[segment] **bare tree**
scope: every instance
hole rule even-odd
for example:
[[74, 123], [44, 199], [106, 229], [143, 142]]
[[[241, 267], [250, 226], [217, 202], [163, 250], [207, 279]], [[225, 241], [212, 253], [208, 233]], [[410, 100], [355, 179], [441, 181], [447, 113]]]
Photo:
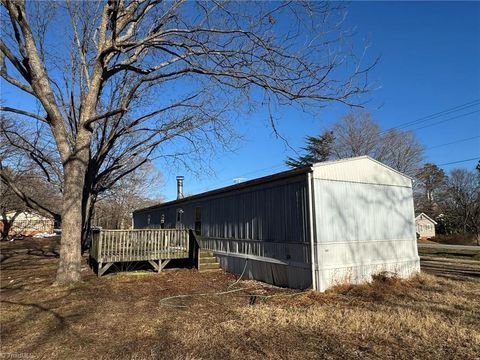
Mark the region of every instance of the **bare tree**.
[[[206, 148], [221, 143], [228, 144], [228, 129], [236, 111], [248, 111], [254, 104], [271, 103], [285, 105], [295, 102], [304, 106], [324, 106], [331, 102], [354, 103], [357, 96], [367, 91], [367, 73], [371, 66], [361, 68], [361, 60], [351, 54], [346, 42], [347, 35], [342, 28], [342, 13], [335, 3], [265, 2], [245, 3], [228, 2], [146, 1], [50, 2], [25, 2], [21, 0], [2, 0], [1, 75], [5, 81], [36, 100], [39, 111], [3, 105], [1, 111], [18, 114], [25, 122], [26, 131], [37, 131], [40, 123], [48, 134], [39, 136], [43, 147], [54, 148], [58, 160], [63, 197], [62, 216], [62, 235], [57, 284], [66, 284], [80, 279], [80, 246], [82, 234], [88, 226], [96, 196], [152, 158], [177, 158], [184, 154], [200, 154]], [[37, 143], [30, 143], [24, 151], [32, 153], [47, 177], [54, 169], [50, 152], [43, 154]], [[16, 134], [28, 141], [27, 132]]]
[[[17, 204], [15, 207], [23, 210], [28, 208], [42, 214], [52, 217], [60, 223], [60, 214], [58, 200], [61, 195], [61, 172], [51, 170], [59, 166], [53, 159], [55, 154], [44, 145], [41, 139], [45, 133], [40, 128], [33, 132], [22, 128], [22, 124], [18, 124], [10, 118], [0, 116], [0, 183], [10, 201], [6, 203]], [[23, 202], [23, 207], [18, 204], [19, 200]]]
[[466, 234], [474, 234], [477, 240], [477, 244], [480, 245], [480, 174], [466, 169], [453, 169], [449, 174], [446, 184], [446, 190], [441, 201], [443, 210], [450, 226], [449, 231]]
[[412, 177], [414, 177], [422, 163], [424, 151], [424, 147], [416, 138], [414, 132], [391, 129], [382, 135], [382, 147], [377, 157], [377, 159], [397, 170]]
[[7, 240], [10, 230], [15, 220], [25, 209], [25, 204], [7, 185], [0, 181], [0, 221], [1, 225], [0, 230], [0, 240]]
[[161, 175], [149, 162], [139, 168], [136, 172], [130, 174], [124, 177], [120, 180], [97, 200], [94, 211], [93, 224], [105, 228], [120, 229], [131, 228], [132, 212], [136, 209], [153, 205], [161, 202], [160, 196], [151, 190], [160, 189]]
[[416, 139], [412, 132], [394, 130], [382, 131], [380, 125], [372, 119], [371, 114], [364, 110], [357, 110], [344, 116], [330, 128], [325, 130], [319, 137], [307, 137], [307, 146], [303, 149], [308, 153], [296, 160], [291, 158], [287, 159], [287, 165], [295, 167], [328, 160], [368, 155], [384, 163], [401, 172], [414, 176], [419, 168], [423, 155], [423, 147]]
[[332, 153], [333, 157], [338, 159], [366, 155], [373, 157], [378, 159], [381, 155], [383, 142], [382, 141], [380, 125], [373, 121], [371, 114], [365, 111], [358, 110], [358, 111], [351, 112], [344, 116], [333, 126], [332, 131], [335, 138], [335, 142], [332, 147]]
[[[5, 177], [12, 182], [11, 187], [0, 178], [0, 222], [2, 223], [1, 230], [1, 239], [4, 240], [8, 237], [10, 229], [19, 215], [25, 211], [34, 211], [44, 216], [53, 217], [57, 220], [60, 219], [56, 212], [51, 210], [58, 208], [60, 198], [55, 189], [40, 176], [36, 175], [34, 171], [23, 172], [17, 171], [7, 168], [2, 168], [2, 174], [9, 174]], [[18, 195], [27, 196], [27, 200]]]
[[416, 177], [423, 189], [425, 196], [428, 202], [433, 202], [435, 197], [434, 195], [440, 191], [445, 184], [446, 178], [445, 172], [436, 165], [431, 163], [427, 163], [417, 172]]
[[[14, 191], [2, 180], [0, 176], [0, 240], [7, 240], [11, 228], [15, 220], [25, 208], [25, 205], [21, 198], [16, 195]], [[2, 168], [2, 164], [9, 158], [15, 157], [17, 154], [5, 137], [0, 137], [0, 169], [2, 169], [2, 173], [9, 171]], [[0, 127], [3, 128], [7, 126], [8, 120], [2, 116], [0, 116]], [[7, 178], [14, 180], [13, 173]]]

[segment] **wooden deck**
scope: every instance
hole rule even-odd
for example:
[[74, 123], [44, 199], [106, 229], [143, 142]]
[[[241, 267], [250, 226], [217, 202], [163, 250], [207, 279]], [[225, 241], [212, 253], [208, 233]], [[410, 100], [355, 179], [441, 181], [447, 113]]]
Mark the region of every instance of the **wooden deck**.
[[188, 230], [173, 229], [136, 229], [132, 230], [102, 230], [92, 235], [92, 242], [90, 252], [90, 257], [98, 263], [98, 276], [103, 275], [114, 262], [148, 261], [157, 271], [161, 271], [164, 266], [172, 259], [180, 259], [189, 258], [189, 234]]

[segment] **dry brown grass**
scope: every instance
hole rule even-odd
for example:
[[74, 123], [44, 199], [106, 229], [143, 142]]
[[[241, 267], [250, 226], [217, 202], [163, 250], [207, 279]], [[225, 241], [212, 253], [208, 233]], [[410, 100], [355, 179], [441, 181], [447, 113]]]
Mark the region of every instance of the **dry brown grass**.
[[[324, 294], [309, 291], [298, 293], [292, 290], [276, 288], [253, 281], [241, 281], [235, 287], [244, 290], [221, 295], [213, 295], [224, 290], [235, 280], [235, 276], [221, 272], [201, 273], [187, 269], [166, 271], [162, 274], [124, 275], [109, 276], [98, 279], [85, 266], [83, 282], [73, 287], [61, 288], [49, 286], [55, 274], [56, 259], [49, 240], [33, 240], [24, 242], [2, 244], [3, 261], [1, 270], [1, 336], [3, 357], [24, 357], [54, 359], [153, 359], [157, 358], [186, 359], [258, 358], [283, 359], [301, 358], [326, 359], [366, 358], [477, 359], [480, 353], [480, 282], [472, 280], [451, 280], [422, 274], [406, 281], [379, 275], [374, 283], [358, 286], [338, 286]], [[161, 300], [181, 294], [210, 294]], [[25, 247], [38, 249], [28, 254]]]

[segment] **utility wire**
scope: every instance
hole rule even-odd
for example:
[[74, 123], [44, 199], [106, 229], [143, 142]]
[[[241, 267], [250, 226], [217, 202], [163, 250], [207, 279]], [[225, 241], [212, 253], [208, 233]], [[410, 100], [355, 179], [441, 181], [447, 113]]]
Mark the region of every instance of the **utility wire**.
[[[475, 139], [480, 138], [480, 136], [475, 136], [467, 138], [461, 139], [451, 142], [440, 144], [425, 148], [425, 150], [428, 150], [458, 143], [469, 141]], [[270, 167], [256, 170], [244, 173], [237, 176], [239, 178], [243, 177], [244, 176], [254, 174], [265, 171], [269, 170], [278, 169], [284, 166], [282, 163], [281, 165], [277, 165]], [[225, 179], [217, 182], [216, 185], [218, 185], [224, 182], [231, 180], [232, 179]], [[455, 119], [453, 118], [451, 119], [447, 119], [443, 121], [449, 121]], [[480, 110], [479, 110], [475, 112], [480, 112]], [[469, 114], [464, 114], [467, 115]]]
[[[194, 193], [197, 194], [216, 188], [225, 182], [231, 179], [224, 179], [210, 186], [199, 189], [198, 188], [193, 190]], [[263, 171], [271, 170], [283, 167], [283, 165], [277, 165], [277, 166], [261, 169], [242, 174], [236, 177], [241, 177], [247, 175], [257, 173]], [[480, 159], [480, 156], [475, 158], [465, 159], [446, 163], [438, 164], [438, 166], [442, 166], [460, 163], [476, 160]], [[438, 145], [427, 149], [431, 149], [431, 148], [444, 146], [463, 141], [470, 140], [475, 138], [479, 138], [480, 136], [470, 138], [466, 139], [462, 139], [454, 142], [443, 144]], [[233, 184], [229, 184], [228, 186]]]
[[[468, 141], [480, 138], [479, 136], [472, 137], [461, 139], [451, 142], [440, 144], [433, 146], [425, 148], [426, 151], [431, 149], [438, 148], [454, 144]], [[255, 170], [244, 173], [235, 177], [240, 178], [249, 175], [255, 174], [260, 172], [282, 168], [285, 165], [281, 164], [282, 165], [275, 165], [271, 167]], [[201, 191], [200, 189], [194, 191], [202, 192], [207, 191], [212, 188], [215, 188], [224, 183], [231, 180], [230, 178], [224, 179], [217, 181], [213, 186], [203, 187]], [[443, 122], [450, 121], [459, 117], [459, 116], [452, 118], [441, 121]], [[459, 162], [471, 161], [472, 159], [464, 160]], [[435, 125], [436, 124], [431, 124], [427, 126]], [[448, 165], [451, 163], [443, 164], [444, 165]], [[480, 112], [479, 110], [475, 112]], [[469, 114], [464, 114], [467, 115]]]
[[416, 128], [410, 130], [412, 131], [415, 131], [433, 126], [450, 121], [460, 118], [476, 113], [480, 112], [480, 109], [464, 114], [463, 114], [450, 118], [439, 121], [426, 125]]
[[455, 164], [460, 163], [467, 162], [475, 160], [480, 160], [480, 157], [475, 157], [473, 158], [467, 159], [455, 161], [441, 164], [438, 164], [438, 166], [441, 166]]
[[446, 146], [458, 143], [469, 141], [475, 139], [480, 138], [480, 136], [476, 136], [472, 137], [461, 139], [451, 142], [435, 145], [430, 147], [426, 147], [425, 150], [429, 150], [432, 149]]
[[450, 108], [422, 117], [418, 118], [418, 119], [399, 124], [384, 131], [381, 133], [384, 133], [391, 129], [401, 129], [424, 122], [438, 118], [453, 113], [479, 105], [480, 105], [480, 99], [476, 99], [469, 102]]
[[[389, 131], [395, 129], [402, 129], [414, 125], [439, 118], [444, 116], [476, 106], [480, 105], [480, 99], [476, 99], [466, 103], [455, 106], [408, 122], [403, 123], [380, 132], [380, 135], [383, 135]], [[468, 113], [462, 114], [446, 119], [442, 120], [413, 129], [410, 131], [415, 131], [434, 126], [439, 124], [457, 119], [480, 112], [480, 108], [479, 110], [475, 110]], [[277, 165], [270, 167], [256, 170], [244, 173], [236, 176], [238, 178], [248, 175], [250, 175], [265, 171], [282, 168], [284, 165]], [[426, 150], [436, 148], [479, 138], [480, 136], [476, 136], [471, 138], [461, 139], [456, 141], [425, 148]], [[227, 179], [219, 180], [213, 187], [218, 186], [232, 179]], [[194, 191], [204, 192], [212, 188], [212, 186], [208, 186]], [[459, 161], [462, 162], [471, 161], [471, 159]], [[443, 164], [444, 165], [448, 165], [451, 163]]]
[[476, 100], [476, 101], [462, 105], [458, 106], [447, 111], [447, 110], [440, 112], [427, 116], [421, 118], [399, 126], [394, 127], [398, 129], [405, 127], [407, 127], [411, 124], [416, 124], [434, 119], [440, 117], [453, 113], [466, 109], [477, 106], [480, 104], [480, 100]]

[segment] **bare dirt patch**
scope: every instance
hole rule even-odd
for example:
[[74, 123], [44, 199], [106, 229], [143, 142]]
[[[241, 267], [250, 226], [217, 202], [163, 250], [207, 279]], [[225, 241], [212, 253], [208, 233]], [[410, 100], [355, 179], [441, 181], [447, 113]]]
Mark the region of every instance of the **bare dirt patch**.
[[160, 358], [181, 359], [259, 358], [282, 359], [304, 358], [319, 359], [372, 358], [393, 359], [477, 359], [480, 353], [480, 282], [476, 280], [451, 280], [423, 274], [406, 281], [379, 275], [372, 284], [357, 286], [339, 286], [323, 294], [310, 291], [300, 292], [289, 289], [281, 289], [250, 280], [235, 282], [235, 276], [221, 272], [199, 273], [190, 269], [167, 270], [162, 273], [133, 273], [108, 276], [98, 279], [85, 264], [83, 271], [83, 282], [71, 287], [52, 287], [57, 262], [56, 241], [51, 239], [32, 239], [2, 244], [1, 283], [1, 351], [3, 358], [14, 357], [60, 359], [156, 359]]

